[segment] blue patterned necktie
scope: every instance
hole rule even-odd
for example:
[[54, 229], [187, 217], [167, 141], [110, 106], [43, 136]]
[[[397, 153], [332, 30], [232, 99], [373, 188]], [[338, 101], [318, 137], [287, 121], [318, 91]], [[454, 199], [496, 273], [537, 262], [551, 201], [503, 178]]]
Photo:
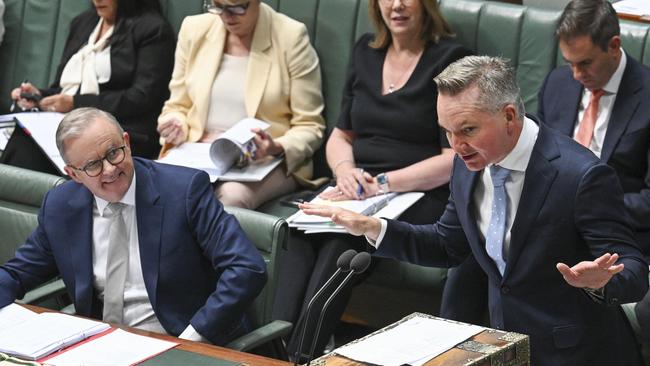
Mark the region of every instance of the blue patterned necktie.
[[490, 167], [491, 177], [494, 189], [492, 209], [489, 226], [486, 235], [486, 249], [488, 254], [494, 261], [502, 276], [504, 273], [506, 264], [503, 253], [503, 246], [508, 216], [507, 207], [508, 209], [508, 200], [505, 187], [505, 182], [510, 173], [509, 169], [494, 165]]

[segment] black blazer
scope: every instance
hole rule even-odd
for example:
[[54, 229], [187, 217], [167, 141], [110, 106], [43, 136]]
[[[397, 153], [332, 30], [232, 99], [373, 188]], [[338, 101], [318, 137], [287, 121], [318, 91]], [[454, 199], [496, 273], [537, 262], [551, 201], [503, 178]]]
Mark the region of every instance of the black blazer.
[[[625, 204], [630, 216], [632, 225], [636, 232], [638, 242], [647, 259], [650, 252], [650, 68], [643, 65], [627, 54], [627, 62], [612, 111], [605, 137], [601, 160], [614, 168], [623, 187]], [[581, 84], [573, 79], [569, 66], [563, 66], [551, 72], [547, 77], [538, 95], [539, 104], [538, 117], [547, 125], [567, 135], [572, 136], [579, 109], [583, 88]]]
[[[134, 154], [147, 157], [156, 157], [160, 148], [156, 131], [157, 119], [163, 104], [169, 95], [168, 85], [174, 64], [175, 35], [172, 28], [163, 16], [153, 12], [149, 12], [131, 19], [124, 29], [118, 34], [114, 34], [110, 52], [111, 62], [111, 77], [109, 81], [100, 85], [100, 93], [96, 95], [87, 94], [74, 96], [74, 108], [83, 107], [97, 107], [114, 115], [131, 137], [131, 143]], [[43, 95], [60, 94], [61, 88], [59, 84], [62, 71], [69, 60], [86, 42], [100, 19], [95, 10], [91, 9], [81, 14], [72, 20], [69, 33], [54, 82], [49, 89], [42, 90]]]

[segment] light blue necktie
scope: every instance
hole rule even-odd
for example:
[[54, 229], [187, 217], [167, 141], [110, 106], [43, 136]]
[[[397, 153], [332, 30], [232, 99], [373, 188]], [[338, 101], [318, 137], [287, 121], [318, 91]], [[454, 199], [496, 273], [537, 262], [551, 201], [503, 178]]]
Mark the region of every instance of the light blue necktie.
[[509, 169], [494, 165], [490, 167], [491, 178], [494, 188], [492, 211], [489, 226], [486, 235], [486, 249], [488, 254], [494, 261], [500, 273], [504, 274], [506, 263], [503, 254], [503, 243], [505, 236], [508, 215], [507, 211], [508, 205], [508, 200], [505, 187], [505, 182], [510, 173]]

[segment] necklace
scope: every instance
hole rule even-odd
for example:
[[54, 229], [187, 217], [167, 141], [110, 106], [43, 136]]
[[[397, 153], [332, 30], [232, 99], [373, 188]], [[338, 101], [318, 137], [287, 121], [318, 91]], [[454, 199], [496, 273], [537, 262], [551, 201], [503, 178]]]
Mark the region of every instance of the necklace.
[[[423, 51], [424, 50], [419, 50], [415, 55], [411, 57], [407, 67], [404, 68], [399, 74], [398, 79], [389, 79], [388, 73], [384, 71], [384, 85], [388, 84], [387, 93], [388, 94], [395, 92], [398, 88], [398, 86], [402, 86], [405, 76], [413, 71], [415, 65], [419, 59]], [[393, 68], [392, 67], [392, 63], [389, 62], [389, 55], [387, 52], [386, 60], [387, 58], [386, 66]]]

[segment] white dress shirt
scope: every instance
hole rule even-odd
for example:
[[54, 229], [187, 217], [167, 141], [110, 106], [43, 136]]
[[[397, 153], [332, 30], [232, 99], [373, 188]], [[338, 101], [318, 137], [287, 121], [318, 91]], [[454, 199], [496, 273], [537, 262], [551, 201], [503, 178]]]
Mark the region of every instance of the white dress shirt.
[[[128, 268], [124, 290], [123, 321], [125, 325], [149, 331], [166, 334], [165, 330], [160, 323], [154, 312], [146, 289], [141, 265], [136, 212], [136, 198], [135, 194], [136, 180], [135, 174], [127, 193], [118, 201], [126, 205], [122, 211], [127, 230], [129, 253]], [[106, 279], [106, 267], [108, 254], [109, 232], [112, 219], [107, 208], [109, 202], [94, 195], [95, 201], [93, 212], [93, 246], [92, 250], [93, 278], [93, 284], [97, 292], [99, 300], [103, 302]], [[199, 341], [207, 341], [190, 324], [179, 337], [181, 338]]]
[[[521, 134], [513, 150], [501, 161], [496, 164], [512, 171], [505, 183], [506, 192], [508, 197], [508, 212], [506, 232], [503, 245], [504, 249], [503, 258], [507, 261], [511, 235], [510, 231], [515, 218], [523, 187], [526, 169], [528, 164], [538, 135], [539, 129], [536, 123], [525, 117]], [[475, 214], [477, 225], [484, 240], [488, 228], [490, 219], [494, 188], [492, 183], [489, 169], [484, 169], [480, 174], [480, 178], [476, 185], [473, 196], [476, 209]], [[381, 218], [381, 229], [380, 234], [376, 242], [368, 240], [375, 248], [379, 248], [387, 228], [387, 221]]]
[[[602, 89], [606, 92], [600, 97], [599, 104], [598, 113], [592, 139], [589, 148], [594, 154], [600, 158], [608, 125], [624, 71], [626, 66], [627, 60], [625, 52], [622, 51], [621, 59], [616, 70]], [[585, 88], [583, 92], [578, 114], [578, 118], [575, 123], [573, 137], [577, 134], [579, 128], [579, 124], [582, 119], [589, 104], [592, 92]]]

